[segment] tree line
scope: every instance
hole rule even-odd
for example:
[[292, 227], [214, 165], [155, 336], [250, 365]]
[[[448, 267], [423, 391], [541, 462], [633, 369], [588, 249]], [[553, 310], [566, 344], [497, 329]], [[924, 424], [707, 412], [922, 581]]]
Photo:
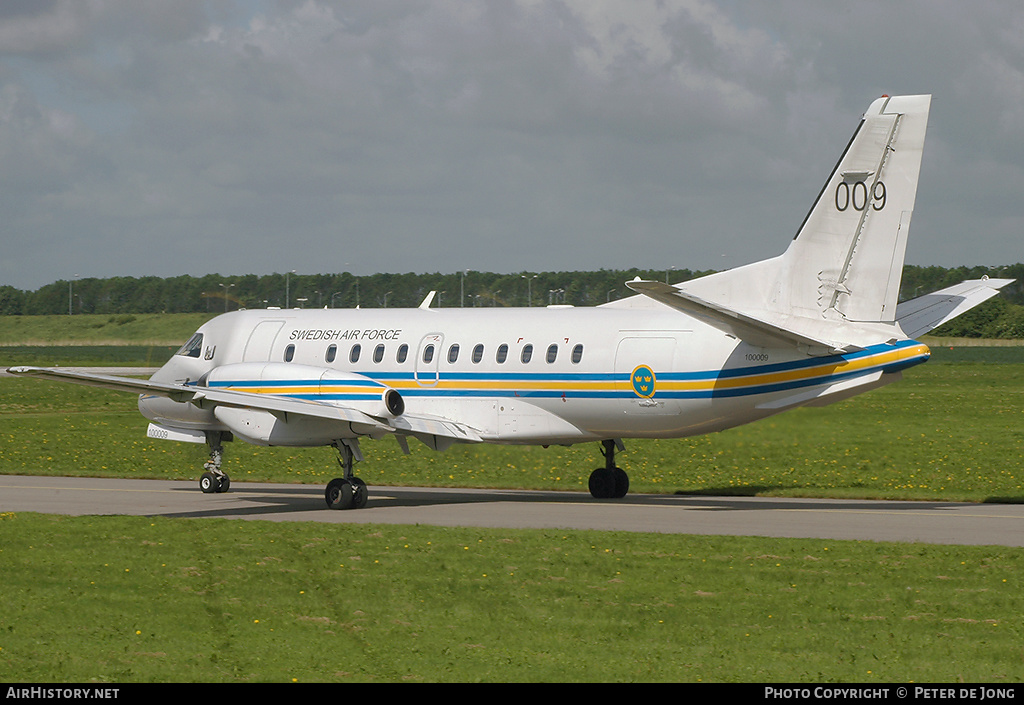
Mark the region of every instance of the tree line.
[[[431, 291], [436, 291], [433, 307], [494, 307], [568, 305], [591, 306], [632, 295], [624, 283], [636, 277], [678, 283], [712, 272], [670, 268], [663, 270], [604, 270], [585, 272], [524, 272], [504, 274], [466, 270], [452, 273], [306, 274], [290, 273], [161, 277], [119, 277], [60, 280], [30, 292], [0, 285], [0, 315], [23, 315], [223, 312], [243, 308], [336, 308], [417, 307]], [[1024, 338], [1024, 263], [998, 267], [904, 266], [900, 300], [910, 299], [970, 279], [985, 277], [1017, 279], [995, 299], [944, 327], [945, 335]]]

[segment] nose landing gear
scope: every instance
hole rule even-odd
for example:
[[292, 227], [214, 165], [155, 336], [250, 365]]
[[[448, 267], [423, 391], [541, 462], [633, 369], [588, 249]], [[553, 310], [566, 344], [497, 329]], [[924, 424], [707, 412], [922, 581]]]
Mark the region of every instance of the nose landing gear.
[[230, 480], [227, 474], [220, 469], [223, 457], [223, 433], [209, 430], [206, 434], [207, 443], [210, 449], [210, 458], [204, 465], [204, 470], [199, 483], [202, 493], [220, 493], [227, 492], [230, 486]]

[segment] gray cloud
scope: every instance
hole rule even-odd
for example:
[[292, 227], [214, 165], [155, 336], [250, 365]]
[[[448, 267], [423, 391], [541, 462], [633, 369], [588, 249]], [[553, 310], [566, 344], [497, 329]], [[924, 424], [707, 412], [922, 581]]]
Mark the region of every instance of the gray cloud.
[[140, 2], [136, 0], [57, 0], [3, 4], [0, 19], [0, 283], [29, 288], [72, 276], [355, 271], [547, 270], [638, 267], [722, 268], [777, 254], [786, 246], [864, 109], [877, 94], [931, 92], [935, 97], [908, 261], [917, 264], [1000, 264], [1021, 261], [1024, 89], [1024, 11], [1007, 2], [860, 2], [855, 12], [801, 0], [776, 3], [533, 0], [498, 2]]

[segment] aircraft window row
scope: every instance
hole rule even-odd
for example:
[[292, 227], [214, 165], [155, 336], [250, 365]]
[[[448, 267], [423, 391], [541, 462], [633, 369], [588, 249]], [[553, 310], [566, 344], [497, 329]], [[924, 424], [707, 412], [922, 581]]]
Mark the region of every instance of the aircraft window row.
[[[496, 351], [495, 359], [498, 364], [503, 364], [508, 360], [509, 344], [500, 344]], [[460, 352], [460, 345], [456, 343], [449, 346], [447, 354], [447, 359], [450, 364], [457, 363]], [[534, 346], [528, 343], [523, 347], [520, 357], [522, 363], [527, 364], [532, 361]], [[553, 364], [557, 359], [559, 348], [558, 344], [552, 344], [547, 348], [545, 360], [549, 364]], [[421, 359], [424, 364], [432, 364], [436, 348], [432, 344], [425, 347]], [[484, 352], [484, 344], [477, 344], [473, 349], [471, 359], [474, 364], [478, 364], [483, 360]], [[572, 348], [571, 360], [573, 364], [578, 364], [582, 361], [583, 344], [577, 344]]]
[[[202, 335], [198, 334], [176, 354], [198, 357], [202, 344]], [[499, 364], [503, 364], [508, 360], [509, 345], [504, 343], [496, 348], [495, 361]], [[472, 350], [471, 360], [475, 365], [483, 361], [485, 349], [484, 344], [476, 344]], [[534, 346], [528, 343], [522, 347], [520, 359], [523, 364], [529, 364], [533, 357]], [[553, 364], [557, 359], [559, 348], [558, 344], [550, 344], [546, 351], [545, 359], [548, 364]], [[458, 360], [460, 352], [460, 345], [456, 343], [448, 347], [447, 359], [450, 364], [455, 364]], [[379, 364], [384, 360], [386, 353], [386, 345], [380, 344], [373, 349], [373, 363]], [[436, 347], [432, 344], [424, 347], [421, 360], [425, 364], [432, 364]], [[396, 353], [396, 362], [403, 364], [408, 360], [409, 344], [401, 344]], [[579, 364], [582, 360], [584, 345], [578, 344], [572, 348], [570, 360], [574, 364]], [[349, 350], [349, 363], [357, 364], [361, 356], [361, 345], [357, 342]], [[330, 364], [337, 359], [337, 345], [332, 344], [325, 351], [325, 361]], [[289, 363], [294, 359], [295, 345], [291, 344], [285, 348], [284, 360]]]

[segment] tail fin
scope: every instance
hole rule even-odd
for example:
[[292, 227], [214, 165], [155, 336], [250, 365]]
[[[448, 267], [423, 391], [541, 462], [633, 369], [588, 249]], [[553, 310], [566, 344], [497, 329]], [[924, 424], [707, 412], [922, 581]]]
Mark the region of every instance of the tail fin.
[[823, 348], [845, 349], [892, 336], [909, 225], [914, 204], [930, 104], [930, 95], [883, 97], [873, 102], [784, 255], [677, 285], [674, 292], [642, 292], [681, 308], [698, 308], [714, 320], [741, 320], [792, 334], [790, 338], [818, 341]]
[[931, 96], [914, 96], [884, 97], [872, 103], [850, 143], [783, 258], [787, 291], [779, 291], [785, 309], [805, 315], [865, 322], [894, 322], [909, 225], [915, 200]]

